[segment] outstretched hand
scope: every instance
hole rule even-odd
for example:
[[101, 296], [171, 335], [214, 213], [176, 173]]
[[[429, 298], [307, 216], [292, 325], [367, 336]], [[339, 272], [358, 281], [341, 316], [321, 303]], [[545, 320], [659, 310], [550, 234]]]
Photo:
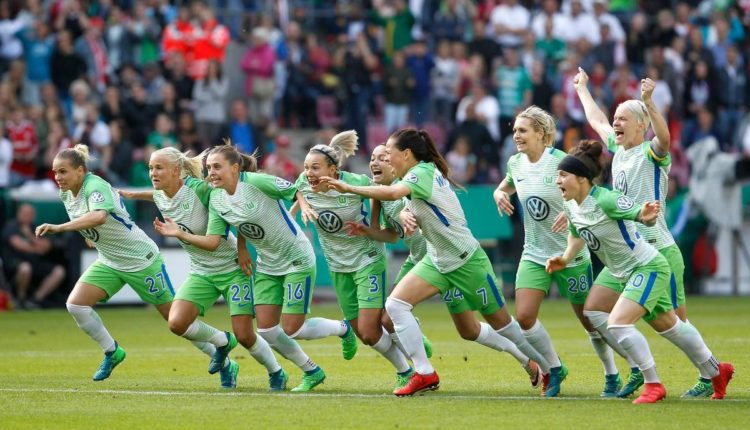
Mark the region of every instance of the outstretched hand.
[[641, 80], [641, 99], [645, 102], [651, 100], [651, 98], [655, 88], [655, 82], [649, 78], [645, 78]]
[[652, 201], [650, 202], [646, 202], [642, 207], [640, 214], [640, 219], [642, 223], [648, 226], [654, 225], [661, 210], [661, 203], [658, 201]]
[[574, 76], [573, 81], [575, 89], [578, 90], [587, 88], [589, 77], [585, 71], [580, 67], [578, 67], [578, 73]]
[[169, 217], [164, 217], [165, 221], [163, 222], [157, 218], [154, 219], [153, 225], [155, 230], [160, 234], [166, 237], [178, 237], [181, 230], [179, 226]]
[[350, 189], [348, 184], [340, 180], [332, 178], [327, 176], [319, 177], [319, 182], [318, 187], [322, 186], [320, 185], [326, 186], [330, 189], [333, 189], [341, 193], [348, 192]]
[[499, 189], [496, 189], [493, 194], [494, 199], [496, 204], [498, 208], [498, 211], [501, 216], [506, 215], [510, 216], [514, 213], [514, 208], [510, 201], [510, 197], [507, 192], [503, 191]]
[[567, 263], [562, 256], [557, 256], [551, 258], [547, 260], [546, 265], [546, 272], [550, 274], [563, 269], [566, 267]]

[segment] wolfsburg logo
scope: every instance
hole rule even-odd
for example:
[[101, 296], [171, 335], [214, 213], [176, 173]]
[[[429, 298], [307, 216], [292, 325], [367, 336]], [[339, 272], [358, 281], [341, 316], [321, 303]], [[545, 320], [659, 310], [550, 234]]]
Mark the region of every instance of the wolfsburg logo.
[[625, 171], [620, 171], [616, 176], [614, 183], [614, 188], [624, 194], [627, 194], [628, 187], [626, 177]]
[[264, 229], [260, 226], [256, 224], [252, 223], [244, 223], [239, 226], [239, 232], [244, 236], [248, 238], [257, 240], [262, 239], [265, 235]]
[[343, 224], [341, 219], [338, 215], [333, 212], [329, 211], [324, 211], [319, 213], [319, 216], [317, 221], [319, 226], [325, 231], [329, 233], [335, 233], [341, 230]]
[[532, 196], [527, 199], [525, 205], [527, 211], [532, 218], [537, 221], [543, 221], [548, 217], [549, 213], [549, 206], [546, 201], [536, 196]]
[[600, 246], [600, 242], [596, 237], [590, 230], [586, 229], [579, 229], [579, 235], [587, 244], [589, 248], [593, 251], [599, 250]]

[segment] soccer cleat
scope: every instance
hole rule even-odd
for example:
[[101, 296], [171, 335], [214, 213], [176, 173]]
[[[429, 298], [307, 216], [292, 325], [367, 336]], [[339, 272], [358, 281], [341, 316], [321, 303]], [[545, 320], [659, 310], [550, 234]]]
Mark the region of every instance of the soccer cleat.
[[401, 373], [397, 373], [396, 376], [396, 384], [394, 390], [394, 391], [404, 387], [409, 381], [414, 372], [411, 368], [406, 371]]
[[343, 320], [343, 321], [347, 327], [346, 333], [342, 336], [340, 336], [342, 349], [343, 358], [346, 360], [351, 360], [356, 354], [358, 347], [357, 340], [353, 330], [348, 320]]
[[713, 394], [710, 399], [719, 400], [724, 399], [726, 392], [726, 388], [733, 376], [734, 370], [734, 366], [730, 363], [719, 363], [719, 375], [712, 378]]
[[300, 384], [296, 387], [291, 390], [293, 392], [306, 392], [310, 391], [315, 387], [323, 383], [326, 377], [326, 376], [322, 368], [318, 367], [316, 369], [305, 373]]
[[239, 372], [239, 364], [233, 360], [229, 360], [227, 365], [222, 368], [219, 373], [220, 375], [221, 387], [227, 389], [231, 389], [236, 388], [238, 374]]
[[605, 383], [604, 388], [600, 396], [603, 397], [616, 397], [623, 384], [618, 372], [617, 374], [605, 375]]
[[695, 385], [681, 396], [683, 398], [702, 398], [711, 397], [714, 391], [710, 379], [699, 378]]
[[288, 375], [286, 373], [283, 368], [273, 373], [269, 374], [269, 387], [271, 391], [282, 391], [286, 390], [287, 383], [288, 379]]
[[631, 368], [631, 372], [625, 385], [617, 394], [617, 397], [623, 398], [627, 397], [631, 395], [641, 387], [644, 383], [644, 378], [642, 372], [636, 367]]
[[544, 376], [543, 380], [544, 384], [542, 393], [544, 397], [557, 397], [560, 392], [560, 385], [567, 375], [567, 368], [561, 365], [560, 367], [551, 368], [550, 373]]
[[231, 350], [237, 346], [238, 342], [234, 334], [229, 332], [225, 332], [227, 339], [227, 344], [221, 347], [217, 347], [211, 358], [208, 369], [209, 374], [214, 374], [220, 371], [224, 366], [227, 358]]
[[666, 398], [667, 394], [665, 387], [660, 383], [645, 383], [644, 392], [637, 398], [631, 403], [638, 404], [655, 403]]
[[439, 377], [436, 372], [426, 375], [424, 375], [414, 372], [406, 385], [393, 391], [394, 394], [399, 397], [407, 396], [411, 396], [419, 392], [431, 390], [437, 390], [439, 387]]
[[101, 381], [108, 378], [111, 374], [114, 368], [124, 360], [126, 356], [125, 350], [121, 348], [117, 342], [115, 342], [115, 350], [104, 353], [104, 358], [98, 369], [93, 376], [93, 381]]
[[522, 366], [527, 373], [532, 387], [537, 389], [541, 385], [543, 378], [540, 367], [537, 363], [530, 359], [529, 360], [526, 366]]

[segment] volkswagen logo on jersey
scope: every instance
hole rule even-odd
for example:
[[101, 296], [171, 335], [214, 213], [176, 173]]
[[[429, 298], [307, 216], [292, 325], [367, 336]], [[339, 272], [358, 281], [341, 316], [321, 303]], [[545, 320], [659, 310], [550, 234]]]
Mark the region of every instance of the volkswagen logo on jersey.
[[[190, 234], [194, 234], [191, 230], [191, 229], [186, 226], [187, 225], [181, 223], [177, 223], [178, 227], [183, 231]], [[188, 244], [189, 244], [189, 242], [183, 241], [181, 242]]]
[[390, 217], [389, 218], [389, 222], [397, 233], [399, 237], [399, 238], [403, 239], [405, 237], [404, 230], [401, 224], [394, 219]]
[[329, 233], [335, 233], [341, 230], [343, 224], [341, 219], [338, 215], [333, 212], [329, 211], [323, 211], [319, 213], [317, 222], [320, 227], [325, 231]]
[[627, 194], [628, 187], [626, 177], [625, 171], [620, 171], [616, 176], [614, 183], [614, 188], [624, 194]]
[[105, 198], [103, 194], [98, 191], [94, 191], [89, 197], [89, 201], [93, 203], [100, 203], [104, 202]]
[[634, 201], [626, 196], [621, 196], [617, 198], [617, 200], [616, 204], [619, 209], [623, 210], [627, 210], [631, 209], [634, 205]]
[[260, 226], [256, 224], [252, 223], [243, 223], [238, 228], [239, 232], [244, 236], [248, 238], [257, 240], [262, 239], [265, 235], [264, 229]]
[[525, 205], [527, 211], [532, 218], [537, 221], [542, 221], [546, 219], [549, 214], [549, 206], [546, 201], [540, 198], [535, 196], [530, 196], [526, 201]]
[[99, 234], [97, 230], [93, 228], [89, 228], [91, 229], [86, 229], [80, 230], [81, 235], [86, 239], [87, 239], [92, 242], [97, 242], [99, 239]]
[[599, 250], [600, 246], [600, 242], [596, 237], [590, 230], [586, 229], [580, 229], [578, 232], [580, 237], [586, 242], [589, 248], [593, 251]]

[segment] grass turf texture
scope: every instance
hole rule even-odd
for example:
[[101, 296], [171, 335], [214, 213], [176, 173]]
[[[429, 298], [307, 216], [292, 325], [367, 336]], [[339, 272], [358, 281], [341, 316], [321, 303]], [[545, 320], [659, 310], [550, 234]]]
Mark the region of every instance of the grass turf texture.
[[[99, 308], [99, 312], [109, 330], [127, 351], [127, 359], [103, 383], [90, 380], [102, 357], [97, 345], [82, 333], [64, 310], [0, 314], [0, 429], [31, 428], [79, 429], [84, 428], [245, 428], [301, 427], [308, 428], [515, 428], [574, 428], [641, 429], [702, 428], [721, 429], [744, 428], [750, 416], [750, 383], [747, 377], [750, 361], [747, 330], [750, 325], [750, 298], [689, 298], [689, 317], [721, 360], [734, 362], [736, 372], [725, 401], [682, 400], [678, 397], [696, 381], [697, 372], [682, 353], [640, 322], [639, 326], [649, 340], [661, 377], [668, 390], [668, 399], [656, 405], [633, 406], [629, 401], [598, 398], [604, 381], [602, 368], [567, 302], [546, 301], [540, 315], [570, 373], [559, 399], [543, 399], [530, 386], [526, 375], [511, 356], [459, 339], [443, 306], [435, 301], [418, 306], [417, 313], [434, 345], [433, 363], [441, 377], [441, 390], [420, 397], [399, 399], [390, 394], [395, 381], [393, 368], [372, 349], [362, 346], [352, 362], [342, 360], [338, 338], [300, 342], [305, 350], [327, 372], [326, 382], [308, 394], [268, 394], [266, 372], [240, 346], [230, 354], [241, 366], [237, 390], [220, 390], [218, 376], [206, 374], [207, 358], [188, 342], [169, 333], [164, 322], [153, 308]], [[226, 330], [230, 325], [225, 306], [212, 308], [206, 320]], [[301, 371], [281, 357], [280, 362], [290, 375], [290, 388], [300, 382]], [[314, 315], [338, 318], [339, 312], [332, 304], [314, 306]], [[627, 365], [618, 357], [623, 380], [627, 377]]]

